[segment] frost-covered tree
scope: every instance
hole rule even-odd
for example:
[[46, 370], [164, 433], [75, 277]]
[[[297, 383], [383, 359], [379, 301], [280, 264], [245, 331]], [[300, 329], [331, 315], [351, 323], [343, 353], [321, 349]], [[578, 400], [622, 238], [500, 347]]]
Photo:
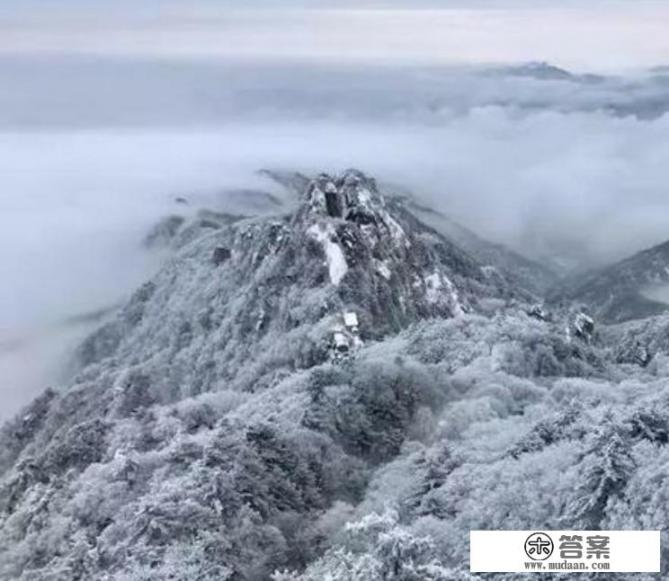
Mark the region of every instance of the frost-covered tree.
[[[513, 282], [527, 277], [505, 276], [411, 216], [399, 201], [382, 197], [375, 182], [354, 171], [332, 178], [281, 180], [298, 185], [304, 202], [294, 211], [254, 220], [209, 213], [176, 224], [165, 242], [175, 251], [162, 270], [81, 346], [72, 385], [48, 391], [0, 430], [0, 580], [132, 581], [196, 579], [334, 581], [468, 580], [468, 536], [471, 529], [666, 528], [669, 521], [669, 347], [666, 316], [614, 326], [594, 322], [596, 330], [587, 341], [565, 332], [573, 317], [572, 307], [552, 305], [550, 316], [531, 316], [536, 297]], [[348, 313], [356, 313], [356, 348], [344, 362], [332, 357], [333, 333], [341, 333]], [[639, 359], [638, 344], [652, 356]]]

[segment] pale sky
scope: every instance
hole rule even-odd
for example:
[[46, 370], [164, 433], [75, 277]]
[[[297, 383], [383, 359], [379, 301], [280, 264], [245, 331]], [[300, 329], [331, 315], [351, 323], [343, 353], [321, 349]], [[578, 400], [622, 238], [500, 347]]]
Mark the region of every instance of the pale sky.
[[669, 64], [669, 7], [666, 2], [636, 1], [537, 0], [531, 2], [519, 0], [435, 1], [382, 0], [362, 2], [247, 0], [240, 9], [241, 2], [217, 2], [202, 0], [187, 3], [152, 0], [131, 3], [123, 1], [109, 5], [67, 1], [56, 4], [31, 0], [4, 2], [0, 10], [0, 54], [68, 53], [147, 58], [201, 58], [310, 61], [441, 64], [518, 62], [543, 60], [578, 70], [619, 70]]

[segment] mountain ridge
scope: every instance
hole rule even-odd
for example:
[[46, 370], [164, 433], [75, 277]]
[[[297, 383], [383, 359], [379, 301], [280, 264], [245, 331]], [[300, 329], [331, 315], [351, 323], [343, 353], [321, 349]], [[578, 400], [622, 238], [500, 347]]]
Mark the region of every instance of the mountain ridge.
[[638, 252], [618, 262], [587, 273], [565, 279], [549, 295], [548, 300], [554, 304], [562, 301], [581, 302], [591, 310], [595, 316], [608, 323], [617, 323], [659, 315], [669, 310], [669, 304], [650, 298], [644, 294], [647, 290], [669, 284], [669, 240]]
[[[630, 527], [630, 504], [650, 496], [624, 493], [642, 486], [669, 437], [669, 416], [658, 402], [668, 395], [669, 345], [649, 340], [665, 327], [603, 328], [577, 307], [542, 309], [535, 295], [502, 271], [509, 265], [488, 264], [420, 220], [399, 200], [385, 194], [373, 179], [354, 169], [338, 175], [280, 179], [297, 192], [298, 204], [269, 215], [248, 218], [210, 210], [173, 223], [154, 240], [172, 250], [161, 270], [78, 348], [78, 371], [69, 385], [47, 390], [0, 431], [0, 580], [202, 581], [347, 581], [352, 571], [369, 581], [469, 581], [467, 531], [476, 528]], [[660, 527], [659, 500], [649, 501], [648, 522]], [[601, 440], [614, 443], [603, 451], [609, 470], [602, 474]], [[552, 491], [544, 503], [537, 489]]]

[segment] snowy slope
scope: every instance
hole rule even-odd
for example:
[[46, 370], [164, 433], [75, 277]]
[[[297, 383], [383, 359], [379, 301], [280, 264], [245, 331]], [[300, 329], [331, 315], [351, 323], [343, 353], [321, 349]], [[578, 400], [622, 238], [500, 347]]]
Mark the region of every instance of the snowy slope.
[[545, 265], [527, 258], [500, 244], [496, 244], [483, 238], [442, 213], [420, 205], [407, 199], [408, 206], [413, 213], [423, 221], [428, 224], [469, 253], [481, 263], [497, 270], [509, 283], [526, 289], [539, 297], [543, 297], [558, 281], [558, 274]]
[[348, 580], [395, 581], [468, 579], [467, 533], [474, 528], [665, 528], [669, 419], [669, 343], [649, 341], [650, 358], [636, 358], [636, 344], [620, 355], [620, 338], [663, 331], [665, 322], [651, 328], [605, 328], [573, 307], [546, 312], [531, 305], [532, 293], [498, 273], [502, 266], [481, 263], [460, 245], [418, 220], [400, 201], [386, 198], [372, 179], [352, 169], [339, 176], [277, 176], [300, 197], [296, 208], [254, 219], [211, 212], [197, 213], [162, 232], [161, 240], [174, 254], [116, 315], [88, 338], [78, 350], [78, 372], [70, 385], [48, 390], [0, 432], [0, 580]]
[[596, 316], [607, 322], [617, 323], [661, 314], [669, 310], [669, 304], [653, 298], [653, 290], [662, 290], [669, 285], [669, 241], [638, 253], [615, 264], [591, 273], [573, 277], [561, 282], [557, 289], [552, 292], [550, 298], [552, 302], [580, 302], [588, 306]]

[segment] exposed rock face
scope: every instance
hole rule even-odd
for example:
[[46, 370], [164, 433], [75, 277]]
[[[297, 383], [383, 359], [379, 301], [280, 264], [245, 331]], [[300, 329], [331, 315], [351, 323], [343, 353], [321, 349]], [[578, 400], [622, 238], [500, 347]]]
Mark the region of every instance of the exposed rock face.
[[543, 321], [551, 321], [552, 317], [550, 313], [546, 311], [542, 305], [538, 304], [534, 304], [527, 310], [527, 314], [532, 317], [538, 320]]
[[230, 250], [224, 247], [216, 247], [214, 251], [212, 258], [213, 263], [217, 266], [224, 263], [226, 261], [231, 258], [231, 254]]
[[593, 339], [595, 331], [595, 323], [592, 317], [583, 312], [580, 312], [575, 315], [570, 327], [570, 337], [571, 335], [589, 344]]

